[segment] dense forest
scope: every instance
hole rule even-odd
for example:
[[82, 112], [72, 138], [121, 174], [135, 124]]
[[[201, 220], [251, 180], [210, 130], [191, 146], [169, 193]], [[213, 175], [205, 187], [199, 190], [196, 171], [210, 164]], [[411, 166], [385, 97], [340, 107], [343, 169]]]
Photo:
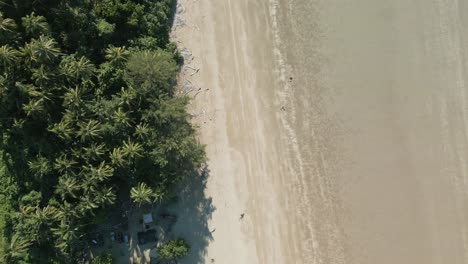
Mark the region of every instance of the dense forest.
[[132, 198], [136, 204], [151, 203], [172, 195], [177, 186], [199, 168], [204, 159], [204, 149], [197, 142], [185, 108], [188, 99], [174, 96], [176, 77], [182, 61], [175, 44], [169, 41], [170, 20], [175, 0], [0, 0], [0, 198], [0, 263], [73, 263], [77, 261], [77, 245], [105, 210], [117, 202], [122, 193]]

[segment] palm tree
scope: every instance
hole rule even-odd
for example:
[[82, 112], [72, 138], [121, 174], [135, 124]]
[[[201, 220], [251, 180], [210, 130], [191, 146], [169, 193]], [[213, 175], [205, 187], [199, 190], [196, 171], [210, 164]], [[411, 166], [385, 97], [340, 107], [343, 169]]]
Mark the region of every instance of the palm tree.
[[56, 215], [57, 211], [55, 207], [49, 205], [43, 208], [39, 207], [20, 206], [20, 211], [22, 215], [26, 218], [30, 219], [30, 223], [34, 228], [32, 232], [28, 234], [30, 238], [39, 243], [45, 238], [44, 233], [48, 233], [48, 228], [52, 223]]
[[80, 127], [79, 130], [77, 134], [81, 139], [83, 141], [85, 141], [92, 138], [99, 137], [100, 137], [102, 130], [102, 126], [98, 121], [94, 120], [90, 120], [87, 122], [82, 122], [77, 125]]
[[113, 204], [115, 202], [116, 196], [112, 189], [113, 188], [108, 188], [95, 193], [94, 202], [100, 205], [101, 206]]
[[5, 253], [7, 259], [16, 259], [25, 257], [29, 247], [30, 247], [32, 243], [30, 241], [23, 239], [17, 234], [15, 234], [12, 238], [10, 244], [7, 249]]
[[167, 190], [162, 188], [157, 188], [155, 192], [154, 193], [154, 202], [159, 202], [157, 201], [161, 202], [167, 194]]
[[10, 66], [19, 61], [20, 52], [13, 48], [8, 45], [4, 45], [0, 47], [0, 63], [2, 63], [4, 67]]
[[85, 154], [87, 158], [95, 160], [100, 158], [105, 152], [105, 145], [103, 144], [99, 144], [93, 143], [88, 147], [84, 147], [83, 149]]
[[113, 119], [114, 119], [116, 123], [126, 126], [130, 125], [129, 124], [130, 119], [127, 115], [122, 109], [120, 106], [117, 111], [114, 114]]
[[28, 162], [29, 169], [31, 170], [34, 175], [42, 178], [43, 176], [47, 174], [51, 171], [51, 167], [49, 161], [44, 157], [39, 155], [33, 160]]
[[89, 212], [94, 215], [93, 210], [94, 209], [95, 209], [99, 207], [99, 206], [94, 200], [95, 194], [93, 193], [89, 193], [89, 194], [81, 196], [80, 202], [77, 207], [80, 212], [84, 215]]
[[64, 199], [68, 196], [73, 197], [71, 198], [76, 198], [77, 196], [76, 192], [80, 190], [81, 186], [80, 185], [76, 179], [67, 175], [66, 175], [59, 178], [59, 181], [55, 191], [58, 194]]
[[120, 105], [125, 105], [130, 106], [132, 100], [136, 97], [136, 93], [134, 89], [131, 87], [130, 87], [126, 89], [123, 86], [121, 89], [120, 98], [119, 98], [121, 101]]
[[137, 203], [139, 207], [140, 206], [145, 203], [151, 203], [151, 199], [154, 195], [153, 190], [150, 188], [144, 183], [141, 183], [136, 186], [138, 187], [132, 187], [131, 192], [130, 190], [131, 197], [135, 203]]
[[42, 208], [38, 207], [24, 206], [20, 206], [20, 211], [24, 216], [36, 219], [39, 223], [43, 224], [47, 224], [47, 220], [48, 221], [54, 218], [57, 212], [57, 210], [54, 206], [46, 205], [48, 206]]
[[123, 148], [122, 150], [125, 156], [132, 158], [132, 159], [138, 157], [142, 157], [143, 148], [141, 144], [132, 142], [129, 138], [128, 140], [123, 142]]
[[24, 28], [26, 33], [30, 36], [37, 36], [41, 34], [46, 34], [49, 32], [49, 28], [45, 17], [41, 16], [37, 16], [33, 11], [31, 14], [24, 17], [22, 17], [22, 25]]
[[65, 107], [70, 107], [79, 108], [83, 102], [81, 96], [81, 91], [79, 87], [74, 87], [76, 88], [68, 88], [63, 97], [64, 98], [64, 102], [63, 103]]
[[52, 76], [51, 71], [47, 69], [46, 68], [45, 66], [41, 64], [39, 67], [31, 69], [32, 73], [32, 78], [34, 81], [36, 85], [44, 86], [50, 79]]
[[67, 173], [71, 173], [71, 172], [73, 168], [77, 163], [77, 162], [73, 160], [68, 158], [66, 154], [64, 154], [57, 158], [56, 159], [54, 165], [54, 169], [58, 171], [59, 173], [63, 174]]
[[57, 44], [54, 39], [41, 35], [38, 39], [34, 39], [30, 42], [25, 44], [25, 45], [21, 50], [27, 61], [30, 62], [47, 63], [52, 61], [60, 55], [60, 50], [57, 46]]
[[126, 163], [125, 155], [122, 149], [123, 148], [118, 147], [116, 148], [114, 148], [110, 154], [110, 157], [112, 164], [123, 167]]
[[39, 62], [50, 62], [61, 54], [59, 49], [55, 40], [50, 38], [43, 35], [41, 35], [38, 39], [34, 41], [34, 44], [36, 48], [35, 53], [37, 58]]
[[75, 81], [81, 80], [79, 79], [81, 78], [87, 80], [93, 76], [94, 75], [95, 67], [86, 57], [81, 57], [77, 60], [76, 58], [72, 57], [66, 61], [66, 62], [61, 65], [61, 70], [66, 76]]
[[126, 47], [115, 47], [111, 46], [105, 50], [106, 56], [105, 54], [105, 58], [111, 62], [117, 62], [115, 63], [125, 62], [127, 59], [130, 53], [124, 48]]
[[79, 227], [74, 224], [75, 223], [71, 223], [68, 221], [62, 220], [59, 226], [55, 228], [52, 228], [53, 234], [57, 237], [58, 243], [54, 244], [58, 249], [64, 253], [66, 253], [69, 249], [69, 248], [72, 244], [72, 242], [78, 240], [80, 236], [78, 235]]
[[48, 132], [49, 131], [55, 134], [60, 138], [64, 140], [71, 140], [71, 139], [74, 134], [74, 129], [73, 129], [68, 121], [63, 120], [60, 122], [55, 124], [48, 128]]
[[31, 99], [27, 104], [23, 104], [23, 107], [22, 107], [27, 116], [33, 116], [37, 117], [41, 115], [45, 112], [44, 101], [43, 99]]
[[37, 102], [38, 100], [47, 101], [51, 101], [52, 94], [49, 92], [39, 88], [32, 84], [25, 84], [20, 82], [16, 82], [15, 85], [21, 93], [26, 94], [31, 98], [34, 98]]
[[6, 33], [12, 33], [17, 27], [17, 26], [14, 20], [9, 18], [4, 18], [3, 13], [0, 12], [0, 37], [4, 38], [6, 35]]
[[94, 193], [99, 191], [102, 186], [103, 182], [104, 182], [111, 178], [114, 172], [113, 168], [103, 162], [97, 167], [89, 166], [83, 166], [83, 170], [82, 170], [80, 175], [83, 177], [82, 186], [85, 193]]
[[26, 43], [20, 50], [21, 55], [22, 55], [29, 64], [30, 67], [33, 61], [37, 61], [37, 58], [35, 52], [35, 47], [32, 41], [28, 43]]
[[75, 206], [69, 203], [65, 200], [59, 206], [56, 213], [55, 218], [61, 221], [63, 221], [67, 219], [72, 219], [78, 216], [77, 210]]
[[93, 167], [88, 167], [90, 177], [88, 179], [97, 183], [101, 183], [111, 178], [114, 172], [114, 169], [103, 161], [100, 164], [97, 168]]
[[139, 139], [143, 140], [147, 138], [150, 132], [150, 130], [148, 124], [144, 123], [142, 124], [138, 124], [135, 128], [135, 132], [132, 134]]
[[24, 129], [25, 120], [23, 119], [18, 119], [14, 118], [12, 127], [13, 131], [19, 134], [23, 133], [24, 132], [23, 128]]

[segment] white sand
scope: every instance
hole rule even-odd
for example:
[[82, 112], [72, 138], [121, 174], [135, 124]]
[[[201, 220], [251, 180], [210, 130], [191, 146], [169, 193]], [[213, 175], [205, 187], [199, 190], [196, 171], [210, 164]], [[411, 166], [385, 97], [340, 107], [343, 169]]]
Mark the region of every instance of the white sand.
[[[197, 88], [188, 95], [195, 97], [190, 109], [196, 123], [200, 125], [200, 141], [207, 145], [210, 174], [207, 184], [206, 196], [216, 208], [210, 216], [208, 230], [214, 230], [207, 249], [198, 249], [208, 264], [213, 260], [217, 263], [288, 263], [286, 259], [289, 245], [287, 239], [282, 239], [287, 231], [281, 228], [284, 224], [285, 216], [277, 199], [280, 190], [277, 176], [281, 170], [279, 153], [280, 143], [277, 115], [281, 113], [280, 106], [274, 96], [274, 87], [278, 84], [276, 80], [272, 33], [270, 29], [269, 6], [260, 2], [225, 0], [216, 1], [198, 0], [180, 0], [178, 9], [180, 14], [177, 19], [173, 38], [177, 41], [180, 48], [186, 48], [194, 55], [189, 67], [201, 70], [192, 76], [193, 70], [187, 67], [180, 83], [188, 79]], [[194, 263], [202, 259], [198, 256], [191, 255], [185, 263]], [[185, 26], [179, 27], [180, 21], [185, 21]], [[183, 234], [190, 235], [190, 230], [186, 230]], [[245, 214], [244, 218], [240, 219], [241, 214]]]

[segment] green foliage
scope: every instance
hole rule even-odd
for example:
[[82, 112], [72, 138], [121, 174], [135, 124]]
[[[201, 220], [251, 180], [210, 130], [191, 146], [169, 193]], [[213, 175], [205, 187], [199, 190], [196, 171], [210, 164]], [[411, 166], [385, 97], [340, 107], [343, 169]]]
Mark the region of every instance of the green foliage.
[[134, 87], [140, 87], [143, 97], [150, 93], [159, 93], [157, 94], [166, 93], [171, 94], [172, 92], [173, 85], [178, 67], [174, 59], [173, 54], [162, 50], [152, 51], [144, 50], [146, 51], [138, 51], [133, 53], [128, 60], [126, 67], [126, 80]]
[[[186, 110], [187, 99], [174, 97], [174, 86], [181, 58], [174, 43], [169, 43], [168, 25], [174, 0], [33, 1], [7, 0], [0, 3], [0, 131], [2, 138], [0, 145], [0, 263], [74, 263], [79, 259], [77, 245], [85, 241], [84, 237], [94, 223], [101, 222], [119, 195], [119, 199], [131, 199], [139, 205], [156, 202], [170, 196], [179, 183], [194, 173], [205, 159], [203, 147], [198, 144]], [[108, 257], [102, 256], [92, 263], [111, 263]], [[180, 256], [181, 248], [175, 244], [171, 253]]]
[[31, 14], [21, 18], [23, 28], [24, 28], [25, 33], [29, 36], [34, 37], [39, 37], [37, 36], [48, 34], [49, 30], [49, 27], [45, 17], [41, 16], [37, 16], [33, 11]]
[[105, 19], [99, 19], [96, 24], [99, 34], [100, 37], [108, 37], [112, 35], [114, 33], [115, 29], [115, 24], [108, 23]]
[[101, 254], [92, 260], [91, 264], [111, 264], [113, 263], [113, 259], [111, 254]]
[[159, 248], [159, 255], [161, 259], [168, 260], [175, 260], [183, 258], [188, 255], [189, 249], [190, 251], [190, 246], [182, 239], [175, 239], [177, 240], [172, 240], [167, 243], [163, 245]]
[[136, 203], [141, 206], [141, 205], [146, 203], [148, 204], [152, 202], [152, 198], [154, 195], [153, 190], [150, 188], [144, 183], [141, 183], [137, 186], [132, 188], [131, 191], [131, 197], [134, 201]]

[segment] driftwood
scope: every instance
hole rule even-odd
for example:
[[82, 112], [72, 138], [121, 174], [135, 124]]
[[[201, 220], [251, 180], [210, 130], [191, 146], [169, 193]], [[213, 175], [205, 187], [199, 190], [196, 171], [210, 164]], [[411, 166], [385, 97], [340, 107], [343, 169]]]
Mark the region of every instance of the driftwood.
[[200, 69], [197, 69], [196, 71], [189, 75], [192, 76], [198, 73]]
[[187, 65], [185, 67], [194, 71], [194, 72], [189, 75], [192, 76], [200, 71], [200, 68], [195, 68], [191, 66]]
[[202, 91], [200, 87], [199, 90], [194, 94], [194, 98], [200, 93], [204, 92], [209, 91], [209, 88], [207, 88], [203, 90]]

